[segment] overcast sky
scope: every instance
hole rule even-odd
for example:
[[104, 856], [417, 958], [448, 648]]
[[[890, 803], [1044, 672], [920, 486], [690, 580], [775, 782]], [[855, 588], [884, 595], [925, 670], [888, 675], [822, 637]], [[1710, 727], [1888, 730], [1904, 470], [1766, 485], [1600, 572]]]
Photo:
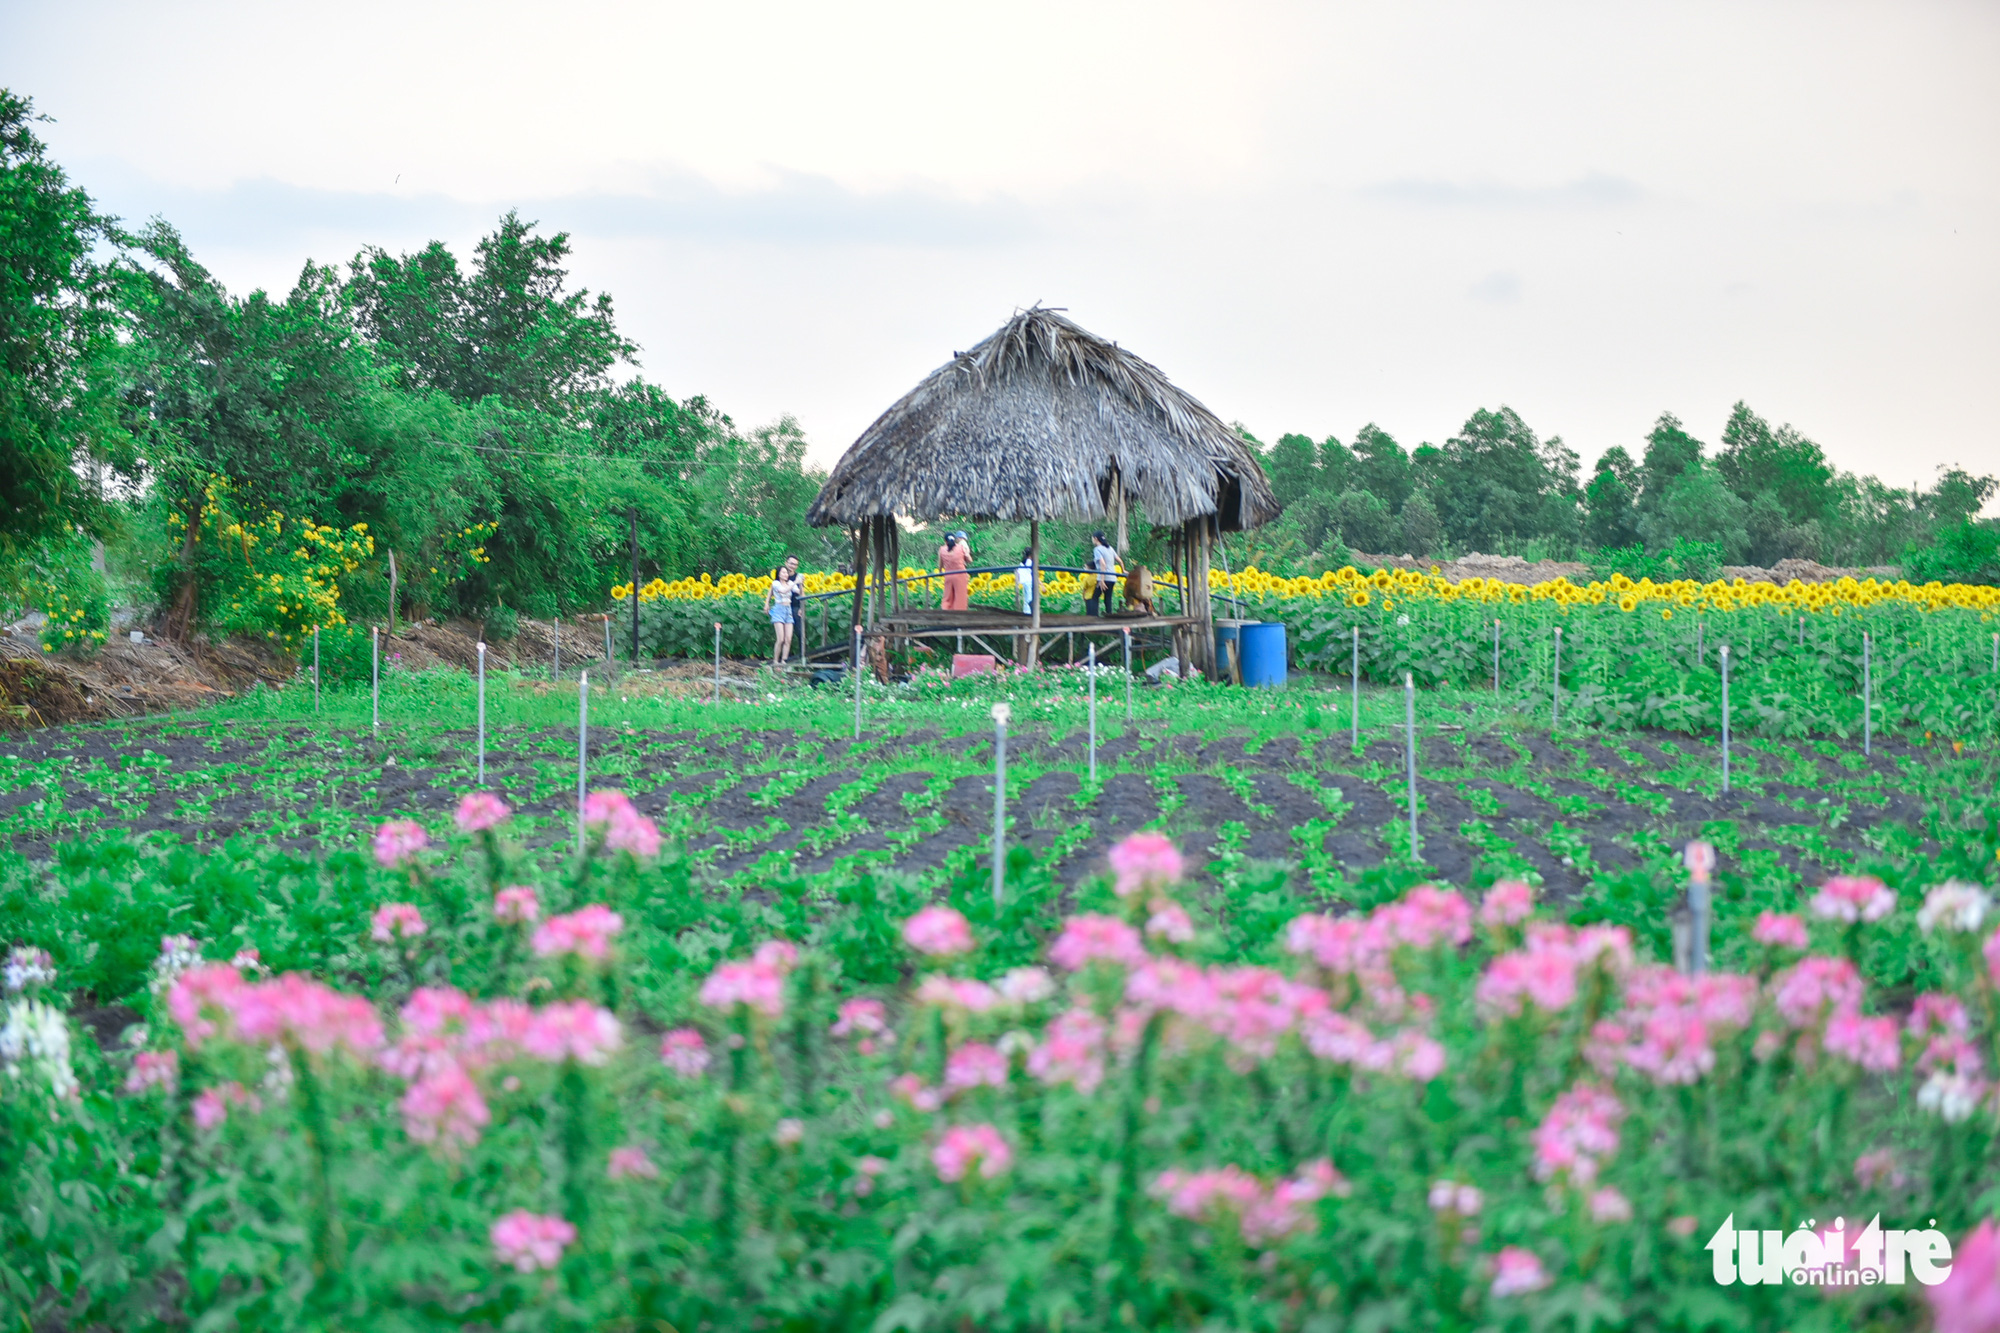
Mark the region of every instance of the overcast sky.
[[44, 135], [76, 179], [128, 220], [164, 214], [231, 289], [288, 288], [305, 258], [344, 262], [364, 243], [409, 250], [436, 236], [466, 250], [508, 206], [574, 236], [576, 280], [612, 294], [647, 375], [679, 395], [702, 393], [746, 426], [794, 412], [825, 463], [924, 374], [1037, 299], [1149, 358], [1213, 409], [1269, 440], [1288, 430], [1348, 438], [1374, 420], [1408, 445], [1447, 438], [1474, 408], [1508, 405], [1585, 456], [1637, 442], [1664, 409], [1712, 443], [1736, 399], [1819, 440], [1840, 467], [1928, 485], [1942, 463], [2000, 472], [2000, 5], [1919, 3], [1435, 4], [916, 3], [500, 4], [0, 3], [0, 80], [56, 119]]

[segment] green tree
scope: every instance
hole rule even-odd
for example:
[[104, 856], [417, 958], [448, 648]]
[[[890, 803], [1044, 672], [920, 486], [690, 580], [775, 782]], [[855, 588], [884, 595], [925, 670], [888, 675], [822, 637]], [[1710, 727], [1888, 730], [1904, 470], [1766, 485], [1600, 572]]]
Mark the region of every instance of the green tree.
[[98, 214], [87, 192], [70, 184], [32, 129], [38, 118], [29, 100], [0, 88], [0, 515], [0, 571], [13, 566], [46, 539], [64, 542], [78, 526], [102, 534], [113, 521], [99, 482], [107, 470], [129, 477], [136, 466], [117, 397], [120, 319], [114, 274], [93, 258], [94, 246], [115, 236], [112, 220]]
[[1446, 534], [1437, 507], [1425, 490], [1419, 489], [1406, 500], [1398, 519], [1403, 550], [1414, 555], [1424, 556], [1442, 554]]
[[591, 392], [609, 388], [609, 369], [636, 356], [637, 348], [616, 331], [610, 295], [567, 290], [568, 233], [542, 237], [512, 210], [501, 219], [498, 230], [479, 242], [471, 275], [465, 275], [448, 248], [436, 240], [416, 254], [393, 257], [378, 248], [367, 248], [352, 261], [347, 292], [362, 331], [397, 369], [406, 389], [436, 388], [464, 404], [495, 396], [511, 406], [565, 412]]
[[1686, 432], [1681, 423], [1672, 413], [1662, 413], [1649, 433], [1639, 470], [1640, 500], [1643, 508], [1651, 510], [1662, 504], [1671, 485], [1683, 472], [1699, 467], [1703, 460], [1705, 445]]
[[1678, 541], [1718, 546], [1726, 563], [1742, 563], [1748, 548], [1747, 520], [1750, 507], [1726, 485], [1713, 467], [1697, 465], [1687, 468], [1674, 478], [1657, 508], [1640, 516], [1639, 531], [1649, 547], [1656, 551], [1671, 549]]
[[1504, 406], [1496, 411], [1481, 409], [1425, 464], [1444, 534], [1455, 544], [1494, 551], [1539, 537], [1573, 537], [1575, 526], [1577, 456], [1556, 437], [1541, 442], [1517, 413]]
[[1585, 533], [1587, 541], [1596, 549], [1622, 549], [1638, 540], [1633, 491], [1616, 466], [1607, 458], [1599, 459], [1597, 471], [1585, 489]]
[[1358, 490], [1374, 495], [1389, 513], [1399, 512], [1403, 503], [1414, 489], [1415, 481], [1409, 457], [1394, 438], [1371, 422], [1357, 433], [1352, 449], [1355, 462], [1350, 471], [1349, 491]]
[[1787, 425], [1774, 430], [1740, 401], [1735, 404], [1722, 435], [1722, 447], [1714, 462], [1719, 472], [1738, 496], [1754, 505], [1757, 495], [1770, 495], [1789, 524], [1798, 525], [1822, 518], [1832, 497], [1827, 486], [1834, 474], [1819, 446]]
[[1392, 544], [1395, 534], [1395, 519], [1382, 499], [1371, 491], [1351, 490], [1339, 496], [1335, 506], [1335, 517], [1339, 540], [1352, 549], [1380, 554], [1390, 554], [1385, 548]]
[[1275, 497], [1281, 505], [1290, 505], [1319, 489], [1320, 473], [1317, 445], [1308, 435], [1288, 433], [1279, 437], [1264, 457], [1263, 465]]

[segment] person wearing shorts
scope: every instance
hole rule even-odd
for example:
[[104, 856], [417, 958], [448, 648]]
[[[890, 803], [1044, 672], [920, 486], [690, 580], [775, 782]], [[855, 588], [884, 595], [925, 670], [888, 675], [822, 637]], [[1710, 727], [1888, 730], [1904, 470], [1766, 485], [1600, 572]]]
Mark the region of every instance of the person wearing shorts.
[[780, 569], [774, 572], [772, 581], [765, 595], [765, 602], [774, 630], [773, 665], [783, 665], [789, 654], [794, 624], [794, 596], [795, 584], [802, 593], [802, 582], [799, 578], [797, 557], [788, 558]]

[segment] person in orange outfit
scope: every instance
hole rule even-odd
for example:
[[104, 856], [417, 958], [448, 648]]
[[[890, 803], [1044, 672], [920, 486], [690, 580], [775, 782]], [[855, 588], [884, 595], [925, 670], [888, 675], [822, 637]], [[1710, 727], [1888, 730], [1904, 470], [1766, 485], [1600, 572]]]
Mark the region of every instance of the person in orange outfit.
[[945, 574], [941, 606], [942, 610], [969, 610], [969, 567], [971, 555], [964, 531], [948, 533], [937, 555], [939, 570]]

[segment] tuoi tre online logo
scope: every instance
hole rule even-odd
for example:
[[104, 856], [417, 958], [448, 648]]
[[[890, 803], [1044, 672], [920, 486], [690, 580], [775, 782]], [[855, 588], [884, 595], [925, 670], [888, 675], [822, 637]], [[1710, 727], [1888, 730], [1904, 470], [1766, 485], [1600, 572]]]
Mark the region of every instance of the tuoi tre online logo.
[[1951, 1274], [1952, 1248], [1949, 1239], [1934, 1226], [1923, 1230], [1882, 1230], [1878, 1213], [1857, 1236], [1848, 1237], [1844, 1218], [1836, 1218], [1830, 1227], [1816, 1230], [1810, 1219], [1788, 1234], [1779, 1230], [1737, 1230], [1731, 1213], [1704, 1247], [1712, 1253], [1714, 1279], [1721, 1284], [1841, 1286], [1902, 1285], [1909, 1276], [1930, 1287], [1941, 1283]]

